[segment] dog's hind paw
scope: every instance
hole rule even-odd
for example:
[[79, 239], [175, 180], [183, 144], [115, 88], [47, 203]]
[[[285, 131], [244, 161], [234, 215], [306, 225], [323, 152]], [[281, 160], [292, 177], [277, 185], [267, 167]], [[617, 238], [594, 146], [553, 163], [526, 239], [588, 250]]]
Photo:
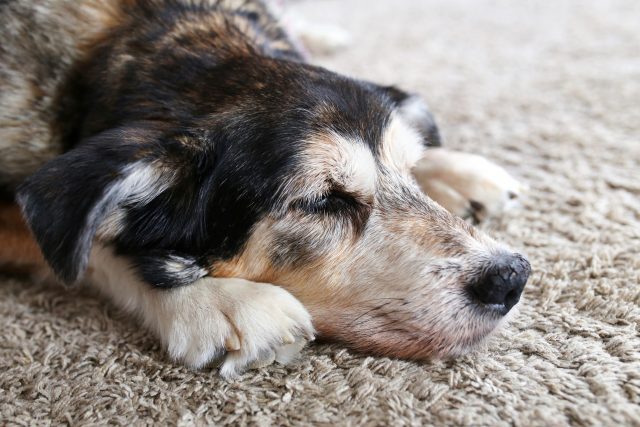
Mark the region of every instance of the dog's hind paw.
[[510, 175], [505, 169], [481, 156], [438, 148], [427, 149], [424, 156], [413, 169], [415, 178], [425, 193], [452, 213], [476, 223], [481, 222], [489, 216], [496, 216], [517, 205], [518, 200], [526, 187]]

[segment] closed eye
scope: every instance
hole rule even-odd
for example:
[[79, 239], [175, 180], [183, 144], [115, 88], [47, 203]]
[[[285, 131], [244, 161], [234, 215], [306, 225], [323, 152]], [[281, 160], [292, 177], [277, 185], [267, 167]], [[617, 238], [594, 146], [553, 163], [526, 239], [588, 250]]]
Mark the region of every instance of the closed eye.
[[338, 190], [332, 190], [315, 198], [307, 200], [300, 200], [294, 203], [295, 207], [309, 214], [335, 214], [358, 207], [360, 204], [354, 196], [348, 193]]
[[345, 191], [338, 187], [334, 187], [333, 189], [313, 199], [300, 199], [292, 204], [291, 208], [304, 213], [310, 217], [317, 217], [336, 220], [344, 224], [350, 224], [354, 235], [359, 235], [363, 232], [372, 211], [373, 201], [361, 201], [355, 195]]

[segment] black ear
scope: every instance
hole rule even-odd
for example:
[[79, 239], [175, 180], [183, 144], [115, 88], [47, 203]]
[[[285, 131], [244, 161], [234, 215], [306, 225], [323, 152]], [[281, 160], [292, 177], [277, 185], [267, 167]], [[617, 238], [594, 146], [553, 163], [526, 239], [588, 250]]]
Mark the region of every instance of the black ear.
[[393, 86], [381, 87], [381, 89], [394, 103], [399, 114], [422, 135], [425, 145], [430, 146], [441, 146], [441, 137], [433, 115], [430, 111], [425, 101], [418, 95], [408, 93]]
[[151, 130], [121, 128], [107, 131], [85, 142], [80, 146], [46, 164], [19, 187], [17, 195], [17, 200], [45, 258], [58, 276], [66, 283], [74, 283], [81, 277], [86, 268], [94, 237], [99, 226], [118, 205], [133, 200], [142, 200], [161, 190], [166, 185], [166, 179], [154, 162], [153, 152], [147, 144], [140, 142], [152, 140], [155, 136]]

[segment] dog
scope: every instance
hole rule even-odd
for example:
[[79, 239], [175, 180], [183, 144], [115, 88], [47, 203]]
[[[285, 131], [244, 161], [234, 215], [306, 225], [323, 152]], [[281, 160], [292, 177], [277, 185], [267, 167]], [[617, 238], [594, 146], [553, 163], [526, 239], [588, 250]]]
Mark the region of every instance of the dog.
[[232, 377], [250, 368], [291, 361], [316, 334], [364, 352], [413, 359], [455, 357], [474, 348], [513, 314], [532, 268], [524, 256], [495, 241], [463, 219], [479, 220], [502, 209], [521, 192], [519, 184], [500, 167], [480, 157], [443, 149], [432, 113], [420, 97], [396, 88], [348, 78], [308, 63], [284, 28], [261, 0], [5, 0], [0, 2], [0, 181], [4, 200], [0, 214], [0, 263], [4, 270], [52, 271], [63, 284], [90, 283], [120, 307], [132, 313], [161, 340], [170, 357], [194, 369], [218, 362], [221, 376]]

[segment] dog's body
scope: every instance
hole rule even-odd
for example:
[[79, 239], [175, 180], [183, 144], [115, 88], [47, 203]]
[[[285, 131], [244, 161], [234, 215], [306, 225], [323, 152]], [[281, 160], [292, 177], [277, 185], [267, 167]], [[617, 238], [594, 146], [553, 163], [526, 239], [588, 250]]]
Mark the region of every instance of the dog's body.
[[[349, 79], [306, 63], [278, 22], [260, 0], [46, 0], [37, 4], [13, 0], [0, 2], [0, 186], [10, 199], [16, 198], [48, 264], [60, 279], [70, 284], [82, 279], [97, 285], [119, 305], [136, 313], [163, 341], [171, 356], [197, 368], [224, 356], [221, 372], [229, 376], [247, 367], [292, 358], [317, 331], [359, 349], [406, 357], [447, 356], [466, 351], [494, 330], [518, 300], [529, 272], [528, 263], [442, 208], [419, 190], [411, 171], [421, 157], [416, 174], [430, 195], [456, 214], [474, 214], [512, 196], [518, 189], [508, 176], [497, 177], [493, 165], [478, 173], [477, 158], [426, 148], [440, 143], [430, 111], [418, 98], [397, 89]], [[1, 265], [41, 263], [35, 245], [17, 225], [14, 210], [0, 237], [20, 248], [0, 254]]]

